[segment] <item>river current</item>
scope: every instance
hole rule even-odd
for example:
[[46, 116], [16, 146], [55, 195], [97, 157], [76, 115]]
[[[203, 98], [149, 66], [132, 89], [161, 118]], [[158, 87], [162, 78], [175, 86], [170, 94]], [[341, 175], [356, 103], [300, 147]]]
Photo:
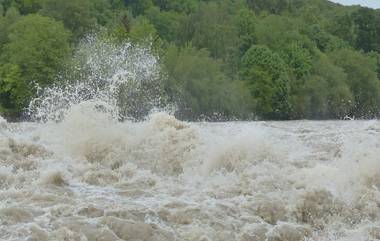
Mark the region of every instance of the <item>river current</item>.
[[[27, 114], [34, 121], [10, 123], [0, 117], [0, 240], [5, 241], [200, 241], [363, 241], [380, 239], [380, 121], [324, 121], [196, 123], [177, 120], [168, 107], [160, 93], [163, 78], [158, 58], [147, 48], [125, 43], [120, 44], [100, 40], [95, 36], [90, 36], [82, 42], [72, 61], [79, 64], [57, 80], [57, 84], [38, 91], [38, 95], [30, 103]], [[140, 116], [148, 115], [140, 121], [130, 118], [132, 114]]]
[[183, 122], [166, 113], [151, 114], [144, 122], [120, 122], [93, 108], [92, 103], [84, 102], [69, 110], [64, 120], [58, 123], [8, 123], [2, 119], [0, 126], [0, 240], [18, 240], [39, 241], [50, 240], [95, 241], [138, 240], [240, 241], [363, 240], [380, 240], [380, 123], [376, 121], [319, 121], [198, 123]]

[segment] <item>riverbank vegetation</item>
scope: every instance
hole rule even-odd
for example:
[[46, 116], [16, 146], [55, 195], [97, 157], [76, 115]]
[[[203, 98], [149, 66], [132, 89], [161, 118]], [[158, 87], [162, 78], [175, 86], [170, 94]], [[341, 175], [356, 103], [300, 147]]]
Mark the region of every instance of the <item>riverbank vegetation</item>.
[[96, 33], [114, 41], [130, 41], [136, 44], [148, 44], [159, 57], [163, 72], [164, 90], [168, 99], [178, 105], [177, 116], [183, 119], [194, 120], [201, 118], [232, 118], [243, 119], [252, 118], [281, 120], [294, 119], [337, 119], [349, 116], [360, 118], [376, 118], [380, 112], [380, 11], [356, 6], [346, 7], [322, 0], [80, 0], [0, 0], [0, 114], [10, 117], [19, 117], [30, 100], [36, 93], [35, 86], [46, 87], [59, 80], [58, 75], [68, 68], [71, 58], [81, 39], [89, 33]]

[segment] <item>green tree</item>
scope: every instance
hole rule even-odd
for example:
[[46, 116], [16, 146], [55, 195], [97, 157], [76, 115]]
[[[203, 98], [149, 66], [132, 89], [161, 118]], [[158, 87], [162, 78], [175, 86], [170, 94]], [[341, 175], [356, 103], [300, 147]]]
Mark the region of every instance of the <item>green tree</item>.
[[297, 19], [293, 19], [285, 16], [269, 15], [259, 20], [256, 26], [256, 30], [257, 42], [260, 45], [265, 45], [269, 47], [272, 51], [280, 52], [292, 45], [296, 44], [306, 49], [313, 55], [315, 51], [315, 44], [301, 31], [304, 27], [303, 23], [299, 22]]
[[264, 11], [266, 11], [272, 14], [279, 14], [284, 11], [288, 9], [289, 9], [290, 5], [288, 0], [247, 0], [248, 5], [257, 12]]
[[254, 105], [254, 110], [257, 115], [263, 118], [278, 119], [287, 119], [290, 115], [289, 90], [289, 81], [285, 64], [279, 55], [273, 52], [268, 47], [254, 45], [246, 52], [242, 59], [241, 70], [241, 77], [246, 82], [251, 93]]
[[225, 73], [229, 76], [234, 79], [238, 78], [238, 74], [240, 61], [242, 57], [245, 53], [253, 44], [257, 43], [256, 28], [257, 20], [253, 12], [247, 8], [243, 8], [237, 12], [235, 17], [234, 17], [232, 25], [234, 29], [236, 29], [237, 36], [235, 46], [229, 48], [227, 52], [227, 56], [225, 57], [224, 64], [223, 68]]
[[145, 11], [146, 10], [153, 6], [153, 1], [151, 0], [125, 0], [125, 4], [129, 7], [130, 7], [134, 16], [143, 15]]
[[21, 71], [19, 66], [10, 64], [0, 65], [0, 112], [10, 115], [14, 115], [16, 111], [19, 111], [19, 109], [16, 109], [16, 106], [23, 106], [23, 96], [29, 94], [29, 89], [27, 85], [26, 87], [22, 80]]
[[8, 37], [9, 41], [4, 47], [1, 57], [2, 63], [0, 76], [2, 76], [0, 81], [2, 95], [9, 97], [6, 106], [12, 106], [15, 110], [20, 111], [27, 103], [33, 92], [33, 85], [35, 83], [43, 87], [52, 83], [66, 56], [70, 51], [68, 40], [70, 36], [69, 32], [65, 30], [62, 24], [50, 18], [32, 14], [20, 18], [17, 22], [13, 24], [10, 28]]
[[158, 33], [160, 37], [168, 42], [179, 42], [178, 39], [178, 35], [180, 34], [181, 28], [181, 23], [185, 20], [184, 16], [174, 11], [162, 11], [157, 7], [151, 7], [146, 11], [146, 15], [147, 17], [154, 26]]
[[309, 50], [301, 45], [303, 44], [301, 43], [294, 43], [287, 46], [280, 52], [283, 59], [288, 66], [289, 66], [294, 77], [297, 79], [303, 78], [309, 74], [312, 68], [313, 58]]
[[371, 52], [370, 52], [368, 56], [373, 60], [376, 66], [376, 70], [379, 81], [380, 79], [380, 53], [378, 52], [373, 51]]
[[355, 31], [355, 26], [354, 19], [350, 13], [345, 12], [341, 15], [339, 15], [335, 17], [334, 16], [334, 20], [330, 22], [328, 27], [329, 31], [329, 32], [350, 44], [351, 45], [355, 45], [355, 41], [357, 37]]
[[207, 116], [220, 115], [224, 117], [241, 117], [247, 110], [246, 94], [241, 83], [242, 82], [230, 80], [222, 73], [220, 64], [211, 58], [206, 50], [197, 50], [190, 46], [180, 49], [172, 45], [166, 52], [164, 59], [164, 65], [168, 76], [165, 83], [165, 89], [171, 100], [177, 103], [179, 107], [178, 115], [182, 118], [189, 119], [196, 119], [202, 115]]
[[325, 52], [330, 52], [338, 49], [349, 48], [348, 43], [347, 43], [341, 39], [333, 35], [332, 35], [323, 29], [320, 25], [315, 24], [308, 26], [308, 27], [306, 31], [307, 36], [313, 41], [314, 41], [320, 51]]
[[372, 117], [378, 114], [380, 109], [379, 105], [380, 101], [380, 82], [378, 78], [376, 70], [377, 70], [376, 62], [371, 58], [359, 52], [348, 49], [332, 52], [330, 57], [336, 65], [344, 69], [347, 75], [346, 81], [350, 88], [350, 89], [354, 96], [355, 100], [355, 104], [353, 112], [360, 117]]
[[44, 0], [14, 0], [21, 14], [25, 15], [30, 13], [34, 13], [38, 12], [41, 8]]
[[141, 16], [142, 17], [137, 18], [135, 22], [132, 25], [132, 27], [130, 31], [127, 35], [130, 41], [134, 42], [132, 43], [137, 43], [145, 45], [152, 45], [152, 46], [155, 51], [159, 51], [160, 48], [162, 43], [153, 24], [146, 18]]
[[197, 6], [198, 2], [198, 0], [155, 0], [156, 4], [161, 10], [168, 11], [173, 11], [180, 12], [189, 13], [195, 10]]
[[191, 38], [187, 41], [191, 41], [194, 46], [200, 49], [205, 48], [209, 50], [212, 57], [215, 58], [226, 58], [230, 50], [238, 44], [238, 31], [236, 25], [234, 24], [233, 13], [239, 11], [240, 7], [238, 0], [236, 4], [231, 4], [230, 0], [223, 0], [225, 1], [200, 3], [198, 8], [189, 18], [190, 23], [186, 26], [190, 28]]
[[41, 14], [51, 17], [64, 23], [65, 27], [72, 31], [75, 38], [81, 37], [95, 26], [96, 22], [94, 7], [94, 1], [90, 0], [45, 0], [41, 12]]
[[318, 119], [335, 118], [342, 118], [347, 115], [351, 115], [351, 110], [354, 104], [354, 98], [346, 81], [347, 77], [344, 70], [334, 65], [325, 55], [321, 55], [313, 64], [313, 68], [310, 74], [304, 78], [296, 81], [292, 86], [292, 93], [290, 98], [292, 105], [292, 117], [297, 119], [302, 118]]
[[310, 98], [310, 104], [308, 116], [311, 118], [315, 118], [319, 119], [324, 118], [342, 118], [350, 113], [351, 109], [355, 102], [349, 86], [346, 82], [347, 76], [343, 69], [337, 66], [325, 55], [321, 55], [319, 59], [314, 62], [312, 74], [310, 78], [310, 82], [306, 82], [306, 88], [308, 89]]
[[12, 7], [6, 11], [5, 16], [1, 15], [0, 16], [0, 50], [2, 46], [2, 45], [6, 43], [8, 40], [8, 34], [9, 28], [20, 16], [20, 15], [17, 9]]
[[243, 9], [238, 13], [236, 21], [238, 33], [239, 41], [239, 53], [240, 57], [254, 44], [257, 42], [256, 29], [256, 18], [253, 12], [247, 9]]
[[380, 14], [376, 13], [375, 10], [367, 8], [360, 8], [353, 14], [354, 21], [356, 25], [356, 36], [357, 34], [356, 43], [356, 47], [367, 52], [372, 50], [376, 51], [380, 51], [380, 45], [379, 41], [380, 37]]
[[133, 18], [131, 13], [127, 10], [123, 10], [113, 15], [112, 20], [108, 21], [106, 30], [107, 34], [111, 36], [111, 37], [120, 40], [118, 41], [123, 41], [128, 38], [128, 34], [130, 31], [132, 27]]

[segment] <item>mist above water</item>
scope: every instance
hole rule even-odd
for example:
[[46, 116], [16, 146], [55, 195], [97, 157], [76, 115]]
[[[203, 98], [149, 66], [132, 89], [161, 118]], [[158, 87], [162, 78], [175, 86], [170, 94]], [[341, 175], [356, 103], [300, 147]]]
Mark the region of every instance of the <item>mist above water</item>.
[[[0, 240], [75, 240], [107, 241], [130, 240], [249, 241], [353, 240], [378, 240], [380, 236], [380, 167], [378, 160], [380, 149], [380, 126], [378, 121], [328, 121], [195, 123], [183, 122], [164, 112], [150, 112], [152, 108], [162, 105], [157, 91], [160, 87], [158, 62], [148, 49], [125, 44], [116, 44], [88, 38], [77, 54], [78, 66], [76, 71], [60, 85], [41, 90], [39, 97], [30, 103], [30, 114], [36, 122], [8, 123], [0, 117]], [[137, 115], [148, 114], [144, 121], [130, 121], [128, 114]], [[121, 106], [121, 93], [127, 93], [124, 102]], [[135, 109], [141, 102], [144, 110]]]

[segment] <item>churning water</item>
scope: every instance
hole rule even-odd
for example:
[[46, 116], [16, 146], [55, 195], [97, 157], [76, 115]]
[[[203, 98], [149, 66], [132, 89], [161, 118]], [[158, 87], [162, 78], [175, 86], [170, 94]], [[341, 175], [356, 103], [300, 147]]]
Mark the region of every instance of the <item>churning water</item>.
[[[120, 121], [120, 108], [116, 108], [118, 96], [113, 93], [123, 84], [139, 81], [133, 88], [145, 81], [154, 82], [156, 78], [156, 59], [145, 50], [126, 45], [118, 50], [107, 43], [107, 56], [122, 58], [115, 69], [109, 69], [106, 61], [97, 63], [96, 54], [86, 59], [85, 64], [90, 70], [85, 82], [71, 82], [64, 87], [57, 86], [44, 90], [40, 97], [33, 101], [30, 108], [35, 122], [9, 123], [0, 118], [0, 240], [114, 241], [118, 240], [167, 241], [181, 240], [196, 241], [266, 241], [337, 240], [380, 240], [380, 123], [376, 121], [331, 121], [192, 123], [178, 121], [171, 115], [160, 112], [151, 113], [144, 121]], [[104, 64], [109, 71], [103, 76], [90, 75], [100, 71], [92, 69], [97, 64]], [[157, 103], [154, 96], [147, 103]]]

